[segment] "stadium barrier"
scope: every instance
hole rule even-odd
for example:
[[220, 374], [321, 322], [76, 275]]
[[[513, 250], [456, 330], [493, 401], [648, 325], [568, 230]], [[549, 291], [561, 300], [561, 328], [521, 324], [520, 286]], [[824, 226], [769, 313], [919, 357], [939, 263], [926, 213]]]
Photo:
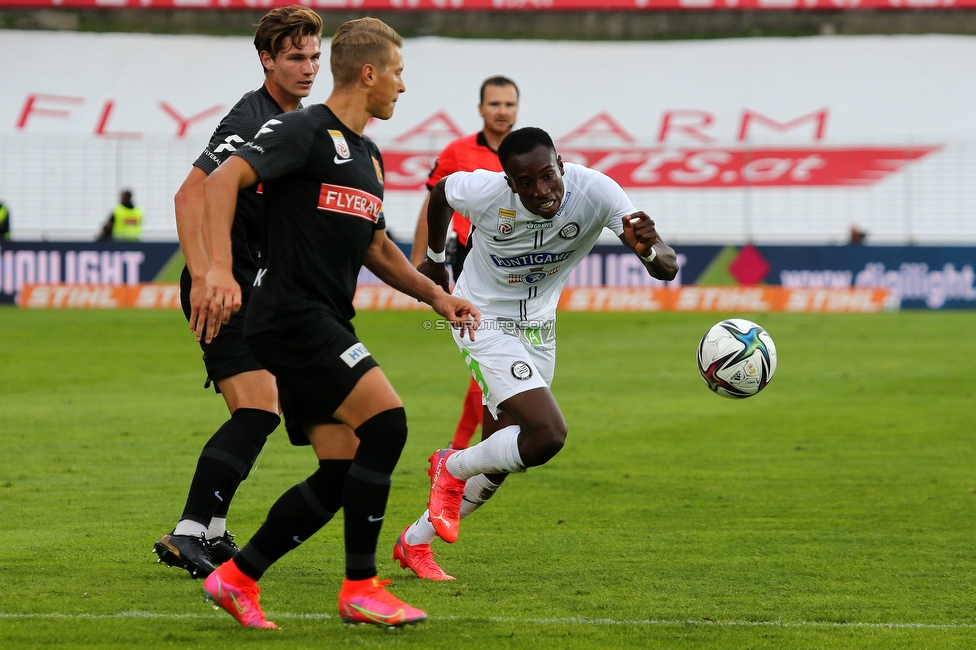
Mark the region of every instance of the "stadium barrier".
[[[772, 309], [828, 311], [877, 310], [870, 306], [859, 306], [864, 290], [883, 289], [891, 306], [903, 309], [976, 309], [976, 247], [876, 246], [758, 246], [675, 245], [680, 270], [675, 280], [667, 283], [649, 277], [639, 260], [619, 244], [594, 246], [569, 276], [563, 301], [564, 308], [641, 310], [701, 308], [688, 306], [690, 301], [715, 301], [719, 310], [748, 310], [751, 299], [760, 301], [759, 310]], [[91, 306], [178, 307], [178, 297], [153, 288], [177, 281], [182, 265], [177, 243], [5, 242], [0, 243], [0, 303], [12, 303], [40, 307]], [[413, 300], [390, 289], [365, 268], [360, 273], [357, 309], [390, 309], [425, 308]], [[536, 275], [514, 269], [508, 278], [514, 283], [530, 284]], [[790, 289], [795, 293], [778, 295], [776, 289]], [[760, 299], [754, 289], [770, 292]], [[811, 301], [810, 307], [798, 307], [804, 299]], [[835, 306], [846, 301], [856, 303], [842, 308]], [[104, 287], [130, 287], [127, 292]], [[406, 254], [410, 245], [399, 244]]]
[[134, 286], [126, 285], [24, 285], [17, 297], [16, 304], [20, 307], [35, 309], [46, 308], [60, 309], [65, 308], [110, 309], [126, 308], [149, 309], [181, 309], [179, 284], [170, 283], [145, 283]]
[[[873, 313], [898, 308], [886, 289], [785, 289], [781, 287], [710, 287], [690, 286], [677, 288], [619, 287], [574, 287], [564, 289], [559, 305], [561, 311], [655, 312], [664, 311], [744, 312]], [[146, 283], [135, 286], [116, 285], [24, 285], [17, 299], [18, 306], [31, 309], [54, 308], [116, 309], [121, 308], [150, 309], [181, 309], [179, 285], [167, 283]], [[358, 288], [354, 302], [356, 310], [426, 310], [428, 306], [385, 285], [363, 285]]]

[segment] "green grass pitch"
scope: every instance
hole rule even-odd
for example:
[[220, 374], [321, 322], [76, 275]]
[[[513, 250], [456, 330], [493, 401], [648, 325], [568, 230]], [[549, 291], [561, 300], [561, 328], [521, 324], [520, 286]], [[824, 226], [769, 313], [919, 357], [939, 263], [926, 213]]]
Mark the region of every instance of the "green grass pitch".
[[[458, 544], [434, 543], [443, 565], [458, 581], [426, 584], [395, 565], [389, 554], [398, 533], [423, 510], [427, 492], [426, 457], [451, 438], [468, 378], [449, 334], [423, 329], [428, 313], [361, 313], [356, 320], [360, 337], [385, 369], [407, 406], [411, 435], [396, 472], [378, 555], [380, 573], [396, 594], [429, 613], [427, 624], [399, 632], [342, 627], [334, 608], [342, 571], [341, 516], [270, 570], [262, 582], [264, 608], [282, 631], [246, 630], [202, 602], [201, 583], [155, 563], [151, 544], [177, 521], [200, 447], [227, 416], [221, 399], [204, 389], [201, 356], [179, 312], [8, 310], [0, 317], [0, 647], [379, 648], [970, 648], [976, 646], [976, 342], [973, 313], [907, 313], [872, 315], [752, 315], [772, 334], [780, 353], [777, 374], [763, 394], [740, 402], [710, 394], [694, 368], [698, 338], [725, 314], [560, 314], [555, 392], [570, 429], [566, 448], [546, 466], [512, 477], [491, 503], [464, 522]], [[316, 468], [311, 450], [291, 447], [279, 428], [231, 509], [230, 528], [246, 543], [277, 496]]]

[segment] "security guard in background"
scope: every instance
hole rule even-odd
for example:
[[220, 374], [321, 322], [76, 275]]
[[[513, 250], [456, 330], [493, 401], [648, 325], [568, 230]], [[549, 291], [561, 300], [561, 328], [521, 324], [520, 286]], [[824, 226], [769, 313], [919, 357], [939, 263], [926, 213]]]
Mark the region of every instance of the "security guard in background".
[[116, 205], [103, 227], [98, 237], [99, 241], [107, 240], [122, 241], [137, 241], [141, 238], [143, 215], [142, 210], [134, 205], [132, 198], [132, 191], [124, 190], [120, 197], [120, 203]]
[[9, 209], [0, 200], [0, 240], [11, 240], [10, 229], [10, 216]]

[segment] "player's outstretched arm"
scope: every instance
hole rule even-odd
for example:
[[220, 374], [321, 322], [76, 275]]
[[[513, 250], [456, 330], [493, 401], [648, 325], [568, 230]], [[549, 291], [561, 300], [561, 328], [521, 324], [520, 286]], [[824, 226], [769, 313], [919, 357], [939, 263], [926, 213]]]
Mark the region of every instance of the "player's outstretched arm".
[[429, 202], [430, 194], [427, 192], [418, 216], [410, 257], [410, 262], [412, 266], [417, 267], [423, 262], [428, 242], [427, 210]]
[[468, 334], [474, 341], [474, 331], [480, 322], [480, 313], [469, 301], [457, 298], [445, 292], [438, 284], [412, 267], [400, 249], [387, 235], [385, 230], [376, 230], [364, 261], [365, 266], [380, 279], [393, 288], [432, 306], [436, 312], [450, 321], [453, 326], [461, 329], [462, 336]]
[[208, 175], [201, 169], [194, 166], [174, 197], [176, 222], [180, 246], [192, 281], [189, 299], [191, 310], [189, 325], [190, 330], [195, 332], [200, 314], [200, 307], [206, 294], [206, 276], [208, 264], [201, 228], [204, 202], [203, 185]]
[[210, 264], [206, 276], [206, 295], [201, 303], [201, 316], [198, 320], [196, 332], [197, 341], [205, 334], [207, 344], [219, 333], [220, 325], [227, 322], [232, 314], [238, 311], [241, 305], [241, 290], [233, 275], [233, 266], [231, 236], [238, 190], [256, 183], [259, 179], [253, 167], [237, 155], [230, 157], [204, 181], [204, 206], [202, 230], [206, 254]]
[[627, 216], [622, 219], [623, 232], [620, 236], [621, 241], [641, 259], [649, 274], [656, 279], [667, 281], [673, 280], [677, 276], [678, 268], [676, 255], [673, 249], [662, 241], [656, 230], [655, 223], [644, 211], [638, 211]]
[[432, 190], [426, 203], [427, 243], [427, 258], [423, 260], [417, 268], [420, 272], [442, 287], [445, 292], [450, 292], [450, 278], [444, 262], [447, 236], [454, 210], [447, 202], [445, 188], [447, 177], [439, 180]]

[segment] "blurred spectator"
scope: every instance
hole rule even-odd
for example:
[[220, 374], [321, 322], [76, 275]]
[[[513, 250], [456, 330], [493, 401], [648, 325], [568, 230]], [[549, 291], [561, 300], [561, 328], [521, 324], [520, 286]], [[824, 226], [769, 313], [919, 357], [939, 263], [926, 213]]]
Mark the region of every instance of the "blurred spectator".
[[851, 227], [850, 234], [850, 239], [849, 243], [852, 245], [861, 245], [865, 244], [867, 239], [868, 233], [858, 228], [859, 227], [855, 225]]
[[0, 240], [11, 240], [10, 231], [10, 213], [8, 207], [0, 200]]
[[121, 241], [138, 241], [141, 237], [143, 214], [142, 210], [134, 205], [131, 190], [123, 190], [120, 196], [120, 202], [116, 205], [103, 226], [97, 240], [102, 241], [108, 240]]

